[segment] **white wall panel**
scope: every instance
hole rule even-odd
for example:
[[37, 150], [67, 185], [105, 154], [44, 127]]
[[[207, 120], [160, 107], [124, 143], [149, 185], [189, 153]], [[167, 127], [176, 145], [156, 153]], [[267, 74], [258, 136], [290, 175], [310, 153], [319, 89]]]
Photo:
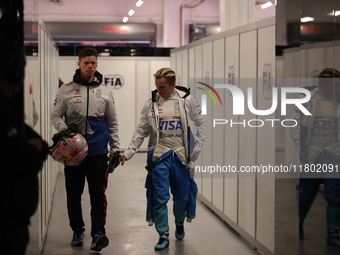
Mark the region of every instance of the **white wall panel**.
[[[224, 73], [225, 69], [224, 64], [225, 38], [213, 41], [213, 66], [212, 75], [213, 79], [212, 86], [215, 86], [215, 84], [224, 84]], [[218, 125], [215, 127], [213, 127], [212, 148], [212, 165], [224, 166], [224, 155], [225, 157], [224, 148], [224, 125]], [[212, 201], [215, 206], [223, 213], [224, 195], [224, 176], [223, 172], [221, 173], [214, 173], [212, 183], [213, 191], [213, 196]], [[220, 96], [223, 105], [221, 105], [216, 95], [212, 93], [216, 101], [217, 105], [213, 105], [213, 119], [224, 119], [224, 111], [223, 102], [225, 101], [224, 96], [224, 89], [215, 89]]]
[[[307, 67], [306, 74], [307, 74], [306, 78], [310, 78], [317, 77], [322, 70], [327, 67], [326, 58], [326, 49], [324, 48], [319, 48], [315, 49], [310, 49], [305, 52], [308, 56], [308, 61], [306, 64], [306, 69]], [[313, 86], [314, 84], [309, 83], [310, 86]], [[313, 78], [309, 81], [313, 82]], [[332, 65], [330, 66], [333, 66], [333, 62]]]
[[[205, 143], [203, 149], [202, 166], [211, 166], [213, 162], [212, 161], [212, 151], [213, 147], [212, 140], [212, 135], [213, 131], [212, 124], [213, 103], [211, 97], [207, 95], [207, 113], [205, 117], [207, 121], [207, 129]], [[212, 85], [212, 73], [213, 57], [212, 59], [213, 53], [213, 46], [211, 41], [207, 43], [203, 44], [203, 82], [207, 84]], [[212, 176], [206, 173], [202, 181], [203, 189], [203, 195], [210, 203], [212, 200]]]
[[171, 53], [170, 60], [170, 65], [171, 69], [175, 70], [176, 72], [176, 63], [177, 65], [176, 58], [176, 53]]
[[[258, 30], [258, 78], [257, 99], [258, 107], [255, 109], [266, 110], [271, 108], [274, 97], [272, 91], [275, 86], [275, 82], [274, 78], [275, 74], [275, 26], [272, 26]], [[256, 196], [257, 194], [256, 215], [257, 219], [256, 224], [256, 238], [273, 252], [274, 252], [274, 245], [275, 195], [275, 179], [273, 174], [267, 178], [261, 178], [258, 173]], [[266, 119], [275, 119], [275, 112], [265, 116], [257, 116], [257, 119], [260, 119], [266, 123], [260, 128], [256, 128], [257, 132], [257, 165], [275, 165], [275, 128], [274, 128], [266, 122]]]
[[283, 54], [284, 61], [283, 76], [285, 78], [293, 78], [295, 77], [294, 68], [294, 52], [288, 52]]
[[195, 94], [196, 90], [194, 89], [195, 87], [195, 48], [193, 47], [194, 48], [190, 48], [188, 52], [188, 64], [189, 82], [189, 86], [191, 94], [196, 100], [197, 101]]
[[[28, 56], [26, 59], [25, 78], [24, 92], [25, 112], [26, 119], [25, 122], [33, 128], [33, 98], [35, 105], [39, 120], [33, 129], [40, 135], [41, 118], [40, 109], [41, 109], [40, 100], [40, 76], [39, 74], [40, 70], [39, 66], [38, 57], [32, 57]], [[40, 253], [41, 237], [41, 216], [40, 211], [38, 211], [30, 218], [31, 224], [29, 227], [30, 238], [30, 242], [27, 248], [27, 253], [36, 254]], [[30, 94], [30, 88], [32, 85], [32, 94]], [[38, 210], [40, 209], [40, 202], [39, 200]]]
[[[72, 81], [73, 79], [73, 75], [75, 74], [75, 70], [79, 68], [77, 62], [78, 64], [78, 58], [73, 56], [71, 57], [59, 57], [59, 76], [61, 79], [65, 84]], [[101, 63], [98, 63], [98, 70], [100, 67]]]
[[[39, 27], [38, 31], [39, 37], [39, 57], [27, 57], [27, 62], [25, 83], [24, 90], [24, 97], [26, 121], [29, 125], [33, 126], [33, 97], [35, 103], [36, 109], [39, 119], [34, 129], [50, 146], [52, 142], [51, 138], [56, 131], [51, 124], [50, 117], [51, 110], [54, 102], [54, 96], [58, 88], [58, 53], [51, 39], [45, 32], [43, 23], [39, 21]], [[30, 233], [30, 242], [27, 248], [27, 254], [35, 254], [40, 253], [46, 235], [51, 209], [53, 193], [59, 168], [57, 163], [51, 157], [47, 157], [38, 176], [39, 178], [39, 202], [38, 207], [34, 215], [31, 219], [32, 224], [29, 229]]]
[[[239, 34], [237, 34], [226, 38], [225, 49], [225, 82], [234, 85], [239, 86], [239, 38]], [[224, 182], [224, 214], [236, 223], [237, 223], [238, 201], [238, 179], [230, 175], [226, 175]], [[225, 158], [225, 165], [234, 166], [238, 168], [239, 146], [239, 127], [230, 127], [230, 125], [225, 125], [225, 150], [224, 154]], [[239, 118], [237, 115], [233, 115], [232, 111], [233, 107], [233, 100], [231, 94], [227, 89], [224, 92], [225, 99], [223, 102], [225, 111], [224, 118], [228, 120], [232, 120], [237, 123]]]
[[180, 51], [176, 53], [176, 71], [175, 69], [176, 75], [176, 85], [178, 86], [182, 86], [182, 51]]
[[[38, 58], [29, 56], [26, 59], [27, 65], [26, 63], [25, 72], [24, 98], [25, 108], [24, 106], [25, 112], [25, 122], [33, 128], [33, 101], [34, 99], [36, 111], [40, 113], [40, 104], [38, 105], [35, 103], [40, 102], [40, 98], [39, 79], [39, 73]], [[35, 127], [40, 129], [40, 125], [36, 125]]]
[[329, 67], [333, 67], [338, 70], [340, 70], [340, 57], [339, 59], [340, 53], [340, 46], [338, 42], [337, 44], [333, 45], [335, 46], [325, 48], [325, 53], [324, 53], [326, 57], [325, 63], [325, 67], [323, 68]]
[[[140, 120], [142, 110], [146, 100], [150, 99], [150, 90], [144, 88], [149, 88], [149, 84], [151, 83], [150, 76], [150, 65], [148, 60], [139, 60], [141, 61], [136, 61], [136, 82], [135, 80], [136, 86], [136, 99], [135, 120], [135, 127], [137, 126]], [[145, 139], [140, 149], [146, 151], [148, 143], [148, 139], [149, 138]], [[129, 139], [131, 139], [133, 134], [130, 134], [131, 138]]]
[[[240, 34], [240, 87], [244, 95], [247, 95], [247, 88], [252, 87], [253, 91], [257, 90], [255, 81], [257, 76], [257, 30]], [[240, 172], [239, 187], [239, 199], [238, 224], [252, 236], [255, 237], [255, 213], [256, 209], [255, 202], [256, 195], [255, 182], [255, 178], [243, 178], [244, 176]], [[239, 125], [240, 138], [239, 143], [239, 166], [252, 166], [256, 165], [256, 129], [247, 126]], [[244, 116], [240, 115], [239, 122], [242, 122], [254, 118], [253, 114], [248, 111], [246, 106]], [[256, 105], [256, 98], [253, 94], [253, 101]], [[250, 177], [250, 174], [246, 175]]]
[[115, 89], [113, 94], [114, 94], [115, 105], [116, 107], [119, 126], [120, 140], [120, 149], [127, 149], [130, 142], [132, 136], [135, 131], [135, 115], [134, 113], [136, 105], [136, 91], [135, 84], [136, 66], [134, 60], [122, 59], [117, 60], [113, 61], [105, 57], [98, 57], [98, 71], [104, 76], [111, 74], [117, 74], [121, 75], [124, 79], [124, 86], [120, 89]]
[[189, 75], [188, 66], [188, 61], [189, 63], [188, 54], [188, 50], [186, 49], [180, 52], [182, 53], [181, 57], [182, 63], [181, 62], [182, 70], [182, 75], [181, 86], [187, 87], [188, 89], [189, 85], [189, 78], [188, 73]]
[[[335, 69], [340, 70], [340, 59], [339, 57], [335, 57], [334, 61], [334, 65], [333, 65]], [[334, 50], [334, 56], [340, 56], [340, 46], [336, 46]]]
[[[300, 76], [298, 77], [303, 78], [307, 78], [308, 76], [308, 55], [306, 51], [307, 50], [301, 50], [299, 53], [300, 57], [300, 61], [301, 62], [297, 63], [300, 67], [300, 73], [299, 71]], [[304, 87], [309, 85], [307, 81], [307, 79], [301, 79], [300, 86], [300, 87]]]
[[[281, 91], [283, 76], [284, 78], [284, 60], [282, 56], [277, 56], [275, 62], [275, 78], [276, 80], [275, 85], [278, 89], [278, 91]], [[285, 128], [280, 125], [276, 125], [275, 128], [275, 134], [276, 132], [275, 138], [275, 142], [276, 142], [275, 146], [276, 150], [284, 151], [285, 147]], [[281, 115], [281, 107], [279, 103], [275, 115], [277, 120], [278, 119], [282, 120], [284, 119]]]

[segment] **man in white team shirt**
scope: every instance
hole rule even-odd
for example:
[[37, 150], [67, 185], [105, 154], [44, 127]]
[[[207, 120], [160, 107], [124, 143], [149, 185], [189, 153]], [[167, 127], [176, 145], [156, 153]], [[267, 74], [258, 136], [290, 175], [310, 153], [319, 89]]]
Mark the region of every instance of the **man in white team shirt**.
[[[162, 68], [154, 74], [157, 91], [153, 91], [152, 98], [146, 102], [142, 111], [140, 122], [128, 148], [120, 158], [121, 163], [123, 166], [125, 161], [131, 159], [140, 147], [145, 137], [150, 136], [149, 140], [147, 164], [148, 176], [146, 185], [147, 189], [148, 207], [146, 219], [151, 226], [154, 221], [156, 229], [159, 234], [159, 240], [155, 247], [156, 250], [163, 250], [169, 246], [169, 232], [167, 209], [167, 203], [170, 198], [169, 187], [170, 185], [174, 202], [173, 211], [175, 218], [176, 231], [175, 236], [177, 240], [182, 240], [185, 236], [183, 223], [186, 216], [189, 223], [195, 216], [197, 187], [193, 179], [190, 175], [190, 161], [195, 161], [201, 151], [204, 141], [207, 122], [202, 116], [200, 107], [194, 98], [190, 96], [189, 90], [185, 88], [175, 86], [176, 74], [171, 68]], [[193, 122], [197, 128], [195, 145], [193, 145], [193, 138], [190, 139], [190, 130], [189, 117]]]

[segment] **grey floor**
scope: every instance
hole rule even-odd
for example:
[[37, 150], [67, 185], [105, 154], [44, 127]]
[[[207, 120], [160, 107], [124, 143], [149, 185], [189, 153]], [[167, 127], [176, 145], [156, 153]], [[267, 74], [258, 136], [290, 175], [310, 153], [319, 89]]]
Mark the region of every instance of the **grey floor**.
[[[158, 240], [158, 235], [154, 228], [148, 226], [145, 220], [145, 210], [146, 206], [144, 184], [146, 172], [144, 168], [146, 158], [146, 154], [142, 153], [137, 153], [133, 159], [129, 161], [122, 167], [117, 168], [114, 173], [109, 175], [109, 183], [107, 191], [108, 207], [106, 229], [110, 242], [109, 246], [101, 251], [100, 254], [123, 255], [133, 255], [168, 254], [205, 255], [209, 254], [220, 255], [240, 255], [260, 254], [248, 245], [243, 238], [229, 228], [215, 215], [205, 206], [198, 201], [197, 206], [197, 218], [190, 224], [185, 224], [185, 229], [186, 235], [184, 241], [177, 241], [174, 236], [174, 218], [172, 214], [172, 200], [168, 203], [170, 234], [170, 248], [163, 251], [154, 251], [154, 246]], [[66, 197], [64, 185], [64, 176], [60, 172], [58, 179], [53, 205], [51, 217], [44, 249], [42, 254], [50, 255], [59, 254], [66, 255], [71, 254], [75, 255], [86, 254], [99, 254], [89, 249], [91, 243], [90, 228], [90, 206], [88, 192], [86, 187], [82, 198], [84, 220], [87, 226], [85, 233], [85, 243], [83, 247], [71, 247], [70, 243], [72, 236], [72, 232], [68, 225], [68, 219], [66, 207]]]

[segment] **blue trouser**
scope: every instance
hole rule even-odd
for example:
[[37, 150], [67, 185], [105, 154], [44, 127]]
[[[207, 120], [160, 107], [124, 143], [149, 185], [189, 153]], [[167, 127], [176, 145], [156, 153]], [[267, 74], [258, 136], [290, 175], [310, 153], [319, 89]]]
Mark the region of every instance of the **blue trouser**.
[[[184, 165], [179, 161], [175, 155], [169, 155], [153, 167], [151, 171], [152, 195], [152, 217], [155, 223], [155, 226], [158, 233], [164, 233], [169, 231], [167, 203], [170, 198], [169, 187], [171, 187], [171, 192], [173, 196], [173, 211], [176, 221], [182, 222], [185, 219], [188, 208], [189, 198], [196, 198], [194, 193], [190, 190], [193, 180], [190, 180], [190, 176]], [[148, 190], [149, 194], [151, 190]], [[197, 186], [196, 189], [197, 194]]]
[[336, 178], [312, 179], [300, 178], [299, 185], [300, 190], [299, 203], [299, 216], [300, 222], [303, 222], [307, 215], [309, 211], [319, 189], [320, 184], [324, 183], [324, 196], [327, 202], [327, 229], [336, 231], [340, 230], [340, 179]]

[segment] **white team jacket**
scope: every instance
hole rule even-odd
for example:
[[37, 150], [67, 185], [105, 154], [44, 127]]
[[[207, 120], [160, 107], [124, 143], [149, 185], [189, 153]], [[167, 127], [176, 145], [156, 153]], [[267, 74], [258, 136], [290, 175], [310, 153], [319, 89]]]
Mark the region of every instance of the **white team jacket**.
[[[77, 124], [79, 133], [83, 134], [88, 142], [89, 150], [88, 156], [102, 155], [108, 153], [107, 144], [109, 143], [111, 153], [112, 152], [119, 150], [118, 123], [113, 94], [113, 90], [107, 86], [101, 83], [101, 74], [96, 72], [95, 77], [95, 81], [89, 84], [79, 79], [79, 68], [75, 74], [73, 82], [68, 83], [61, 86], [57, 93], [52, 113], [51, 114], [51, 120], [54, 127], [59, 131], [65, 128], [72, 123]], [[65, 115], [65, 122], [63, 118]]]
[[[131, 159], [133, 155], [137, 152], [146, 137], [150, 135], [148, 147], [148, 156], [147, 165], [151, 166], [161, 160], [165, 155], [153, 160], [153, 154], [158, 144], [159, 134], [159, 118], [157, 102], [159, 98], [159, 94], [157, 92], [156, 98], [156, 102], [153, 103], [151, 99], [146, 101], [142, 110], [140, 122], [133, 136], [130, 144], [128, 148], [124, 153], [124, 154], [127, 159]], [[186, 94], [183, 91], [176, 90], [180, 98], [179, 101], [181, 121], [182, 127], [183, 137], [188, 137], [188, 139], [184, 139], [185, 147], [189, 159], [189, 142], [194, 142], [189, 138], [190, 134], [190, 123], [188, 123], [188, 116], [193, 122], [197, 128], [195, 140], [196, 140], [193, 148], [196, 152], [200, 153], [203, 146], [206, 133], [206, 129], [207, 123], [205, 119], [201, 114], [201, 108], [194, 98], [189, 95], [185, 98], [182, 97]]]

